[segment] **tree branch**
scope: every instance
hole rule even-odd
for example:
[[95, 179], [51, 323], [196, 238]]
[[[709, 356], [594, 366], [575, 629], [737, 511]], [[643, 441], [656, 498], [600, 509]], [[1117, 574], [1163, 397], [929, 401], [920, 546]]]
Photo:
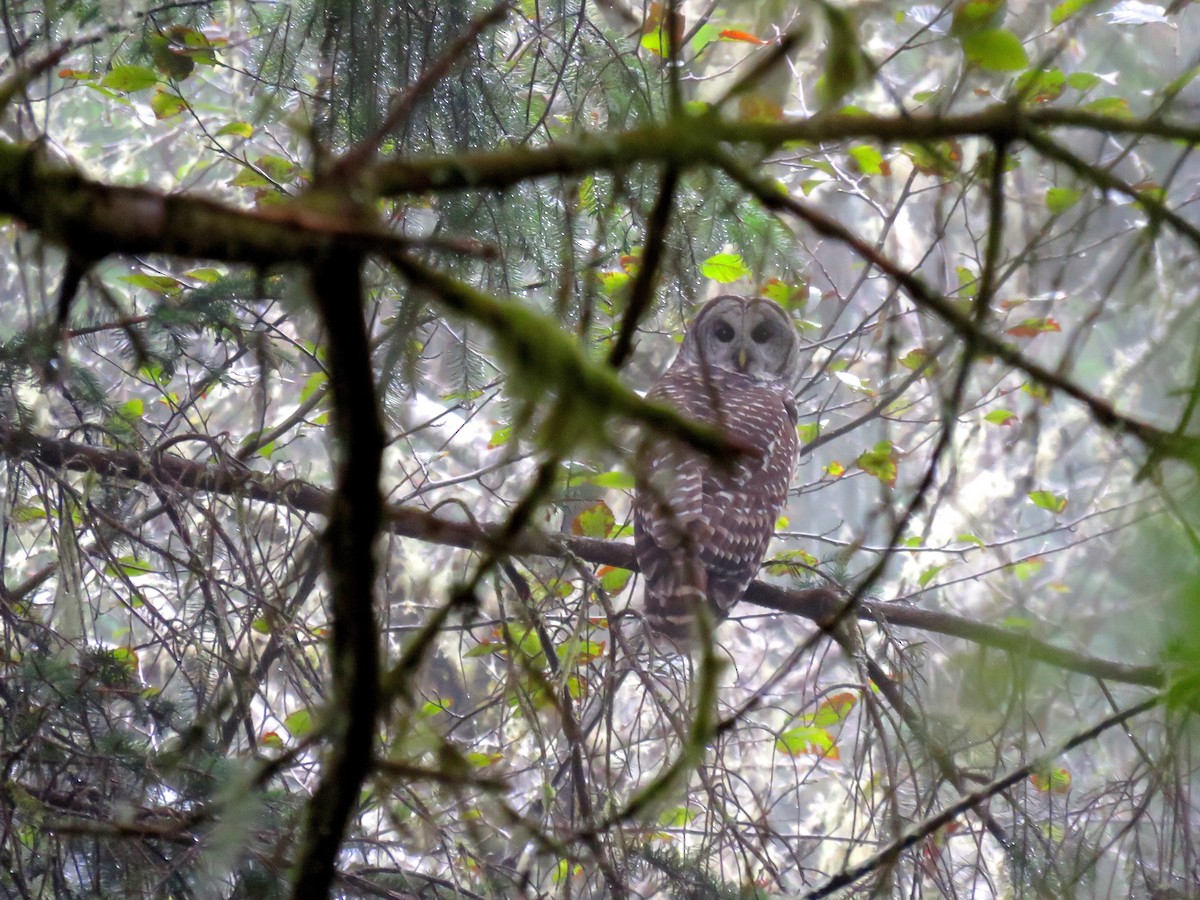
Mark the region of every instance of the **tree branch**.
[[[233, 461], [194, 461], [167, 454], [152, 454], [149, 459], [133, 452], [97, 448], [57, 438], [42, 437], [0, 423], [0, 453], [12, 459], [24, 459], [56, 469], [85, 472], [181, 490], [209, 492], [286, 506], [301, 512], [326, 516], [331, 504], [331, 492], [304, 482], [256, 473]], [[1096, 658], [1050, 644], [1026, 633], [1016, 632], [940, 611], [920, 609], [898, 603], [861, 600], [856, 613], [860, 619], [960, 638], [1088, 676], [1149, 687], [1161, 687], [1165, 676], [1158, 666], [1132, 665]], [[419, 509], [391, 505], [384, 510], [383, 528], [390, 533], [431, 543], [480, 551], [496, 544], [498, 532], [492, 527], [452, 521]], [[514, 556], [533, 555], [560, 558], [570, 555], [590, 563], [638, 571], [632, 544], [581, 537], [566, 538], [526, 533], [508, 547]], [[760, 606], [819, 622], [835, 617], [843, 602], [826, 589], [790, 590], [756, 580], [749, 588], [745, 600]]]
[[336, 876], [336, 862], [342, 839], [373, 760], [379, 704], [379, 637], [374, 605], [375, 543], [380, 532], [383, 504], [379, 481], [385, 436], [380, 417], [371, 362], [369, 337], [364, 317], [360, 257], [351, 256], [312, 267], [312, 292], [328, 337], [330, 385], [333, 397], [333, 435], [338, 459], [335, 489], [327, 497], [328, 521], [324, 538], [332, 611], [331, 641], [332, 698], [325, 711], [330, 743], [320, 781], [308, 805], [305, 833], [300, 845], [292, 896], [296, 898], [326, 898]]

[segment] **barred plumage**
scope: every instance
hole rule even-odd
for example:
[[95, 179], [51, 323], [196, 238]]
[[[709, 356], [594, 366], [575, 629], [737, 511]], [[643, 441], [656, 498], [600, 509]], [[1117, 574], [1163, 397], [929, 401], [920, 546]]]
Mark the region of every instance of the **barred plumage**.
[[799, 341], [786, 311], [766, 299], [723, 296], [708, 302], [691, 325], [677, 357], [647, 397], [672, 405], [690, 418], [717, 425], [740, 444], [753, 448], [726, 467], [678, 443], [658, 438], [639, 450], [635, 507], [635, 547], [645, 583], [645, 613], [650, 629], [673, 638], [685, 637], [693, 629], [697, 603], [706, 600], [717, 621], [725, 618], [756, 575], [787, 494], [798, 449], [793, 392], [800, 375]]

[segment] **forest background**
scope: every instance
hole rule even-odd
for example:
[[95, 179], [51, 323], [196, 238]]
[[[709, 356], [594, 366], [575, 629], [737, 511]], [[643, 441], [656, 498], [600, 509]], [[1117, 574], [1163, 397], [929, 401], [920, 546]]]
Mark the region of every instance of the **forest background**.
[[[747, 2], [325, 2], [17, 3], [0, 6], [6, 57], [0, 64], [0, 630], [0, 893], [7, 897], [458, 897], [717, 896], [1196, 897], [1200, 880], [1194, 715], [1200, 682], [1197, 216], [1200, 13], [1187, 2]], [[707, 645], [674, 655], [641, 640], [628, 510], [638, 436], [656, 431], [727, 456], [719, 437], [642, 400], [702, 301], [727, 292], [768, 296], [790, 311], [806, 348], [797, 475], [760, 581]]]

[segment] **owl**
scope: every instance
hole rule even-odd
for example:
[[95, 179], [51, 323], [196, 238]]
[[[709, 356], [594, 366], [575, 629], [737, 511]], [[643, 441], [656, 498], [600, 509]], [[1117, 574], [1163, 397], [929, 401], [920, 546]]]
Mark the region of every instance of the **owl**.
[[677, 357], [646, 397], [674, 407], [689, 418], [716, 426], [740, 446], [752, 448], [725, 464], [672, 439], [656, 438], [643, 445], [636, 459], [634, 521], [636, 554], [645, 582], [645, 619], [652, 631], [678, 641], [692, 632], [698, 604], [706, 602], [717, 622], [725, 618], [757, 574], [789, 487], [798, 450], [794, 392], [801, 373], [799, 339], [787, 312], [770, 300], [727, 295], [708, 301], [687, 331]]

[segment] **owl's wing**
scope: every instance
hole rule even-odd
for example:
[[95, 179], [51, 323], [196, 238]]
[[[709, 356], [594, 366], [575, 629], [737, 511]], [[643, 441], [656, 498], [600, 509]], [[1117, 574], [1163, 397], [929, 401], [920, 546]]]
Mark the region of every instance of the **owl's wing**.
[[[703, 546], [711, 532], [705, 500], [705, 475], [708, 467], [702, 454], [676, 441], [661, 438], [652, 440], [639, 451], [637, 468], [638, 490], [638, 524], [660, 548], [674, 550], [691, 540]], [[712, 409], [700, 400], [706, 393], [703, 385], [689, 375], [670, 373], [647, 395], [647, 399], [672, 406], [688, 418], [706, 422], [712, 419]]]
[[701, 560], [708, 573], [708, 597], [718, 617], [723, 618], [740, 598], [757, 573], [774, 532], [775, 523], [786, 500], [798, 447], [794, 420], [790, 411], [775, 397], [760, 393], [744, 396], [736, 409], [731, 410], [727, 425], [740, 441], [758, 449], [758, 453], [742, 455], [731, 470], [712, 468], [704, 490], [705, 517], [711, 524], [711, 537], [704, 543]]
[[[674, 637], [687, 635], [695, 616], [695, 606], [705, 598], [708, 578], [702, 560], [703, 548], [712, 535], [706, 502], [706, 461], [699, 453], [675, 441], [653, 438], [638, 453], [635, 513], [635, 548], [646, 587], [645, 612], [654, 631]], [[705, 394], [704, 387], [685, 374], [669, 373], [647, 396], [651, 400], [670, 404], [686, 416], [705, 422], [712, 415], [696, 400]]]

